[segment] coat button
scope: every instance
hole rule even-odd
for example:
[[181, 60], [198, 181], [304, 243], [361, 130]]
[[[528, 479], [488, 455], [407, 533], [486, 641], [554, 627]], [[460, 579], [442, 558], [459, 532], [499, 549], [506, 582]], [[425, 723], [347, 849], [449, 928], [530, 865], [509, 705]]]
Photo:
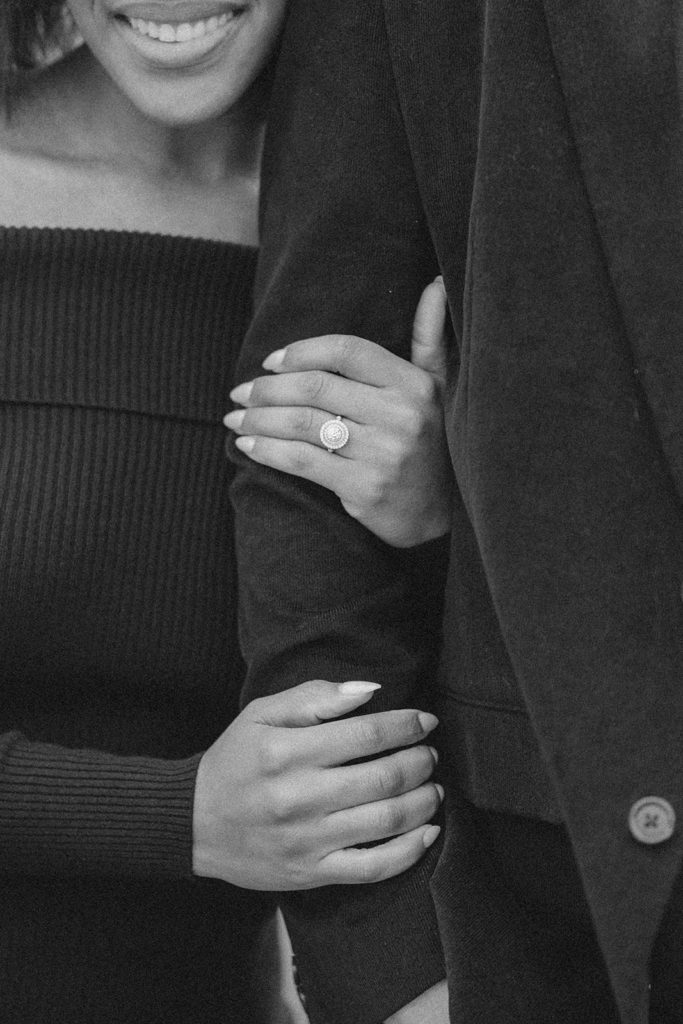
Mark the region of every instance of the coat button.
[[676, 822], [676, 816], [673, 808], [668, 801], [660, 797], [648, 796], [637, 801], [632, 805], [629, 815], [629, 829], [633, 837], [640, 843], [654, 845], [662, 843], [670, 839], [674, 831]]

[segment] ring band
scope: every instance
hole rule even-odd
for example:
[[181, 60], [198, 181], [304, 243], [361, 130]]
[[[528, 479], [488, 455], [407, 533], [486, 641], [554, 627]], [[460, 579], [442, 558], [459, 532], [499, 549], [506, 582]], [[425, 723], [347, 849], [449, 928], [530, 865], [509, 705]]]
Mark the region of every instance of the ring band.
[[333, 453], [346, 445], [349, 439], [349, 431], [339, 414], [335, 418], [325, 421], [321, 427], [319, 434], [321, 443], [329, 453]]

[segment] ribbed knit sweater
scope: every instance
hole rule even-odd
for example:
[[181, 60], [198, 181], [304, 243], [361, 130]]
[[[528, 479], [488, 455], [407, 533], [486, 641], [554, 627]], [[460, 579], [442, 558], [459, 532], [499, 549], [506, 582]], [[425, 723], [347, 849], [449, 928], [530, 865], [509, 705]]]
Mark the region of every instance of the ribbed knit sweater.
[[222, 415], [231, 385], [234, 361], [249, 313], [255, 254], [244, 246], [126, 232], [0, 228], [0, 959], [0, 1018], [7, 1024], [140, 1024], [251, 1019], [242, 985], [265, 907], [256, 896], [191, 877], [192, 796], [199, 755], [234, 717], [242, 670], [236, 643], [234, 562]]

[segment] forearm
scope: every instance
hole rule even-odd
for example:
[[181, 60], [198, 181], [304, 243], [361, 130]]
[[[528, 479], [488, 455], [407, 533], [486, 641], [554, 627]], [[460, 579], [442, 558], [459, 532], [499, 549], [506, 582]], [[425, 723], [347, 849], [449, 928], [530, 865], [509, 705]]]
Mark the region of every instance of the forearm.
[[[331, 3], [327, 0], [292, 3], [276, 76], [263, 174], [262, 244], [255, 300], [255, 317], [241, 355], [237, 376], [244, 381], [261, 372], [261, 361], [272, 350], [302, 337], [337, 332], [369, 338], [404, 356], [409, 354], [413, 314], [424, 284], [434, 276], [436, 261], [417, 191], [385, 45], [382, 6], [377, 0]], [[246, 698], [296, 684], [307, 677], [348, 678], [369, 676], [386, 686], [382, 697], [396, 707], [421, 690], [430, 674], [439, 622], [428, 590], [440, 590], [440, 572], [421, 574], [413, 558], [384, 545], [346, 514], [333, 493], [253, 464], [232, 449], [240, 468], [233, 489], [241, 589], [242, 638], [249, 666]]]
[[416, 866], [400, 876], [371, 887], [339, 887], [285, 896], [281, 903], [296, 955], [300, 985], [305, 996], [312, 1024], [379, 1024], [441, 981], [445, 975], [444, 958], [428, 887], [441, 848], [439, 843]]
[[[383, 17], [380, 3], [357, 0], [343, 4], [309, 0], [292, 4], [270, 113], [271, 135], [265, 153], [263, 233], [255, 318], [242, 355], [239, 378], [246, 381], [261, 372], [261, 361], [270, 352], [297, 339], [328, 333], [354, 334], [383, 344], [402, 355], [408, 355], [413, 314], [423, 286], [435, 275], [436, 263], [419, 202], [383, 42]], [[368, 679], [382, 683], [381, 706], [424, 706], [438, 645], [438, 575], [421, 575], [412, 558], [385, 546], [346, 514], [333, 494], [236, 458], [240, 465], [233, 491], [240, 576], [242, 637], [249, 668], [245, 700], [316, 677]], [[380, 886], [326, 890], [286, 898], [285, 909], [314, 1021], [346, 1024], [379, 1022], [442, 978], [443, 968], [436, 920], [427, 882], [433, 864], [429, 854], [414, 870]]]
[[198, 757], [172, 761], [142, 757], [119, 757], [92, 750], [76, 750], [27, 740], [21, 733], [15, 732], [0, 736], [0, 868], [1, 872], [55, 876], [95, 875], [133, 877], [190, 877], [192, 858], [192, 806]]
[[426, 687], [434, 670], [439, 646], [442, 586], [447, 560], [446, 538], [407, 552], [387, 547], [342, 511], [333, 495], [279, 474], [245, 468], [237, 477], [233, 489], [236, 513], [237, 555], [241, 576], [241, 639], [248, 666], [244, 700], [285, 689], [308, 678], [365, 679], [384, 685], [372, 704], [374, 710], [390, 707], [427, 706]]

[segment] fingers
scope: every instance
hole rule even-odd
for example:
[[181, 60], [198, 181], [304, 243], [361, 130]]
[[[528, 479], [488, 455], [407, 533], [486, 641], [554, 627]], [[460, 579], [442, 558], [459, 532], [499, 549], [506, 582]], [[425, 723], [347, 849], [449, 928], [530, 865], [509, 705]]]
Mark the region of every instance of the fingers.
[[392, 798], [417, 789], [430, 779], [438, 760], [435, 749], [422, 744], [401, 750], [387, 756], [359, 764], [326, 769], [320, 774], [314, 795], [315, 802], [330, 812], [339, 811]]
[[422, 293], [414, 318], [411, 351], [411, 358], [413, 365], [432, 374], [441, 384], [445, 384], [447, 373], [447, 346], [445, 333], [447, 316], [447, 299], [442, 277], [437, 277]]
[[275, 373], [286, 373], [311, 370], [325, 370], [358, 382], [379, 387], [401, 384], [409, 374], [409, 368], [404, 360], [371, 341], [348, 335], [327, 335], [295, 342], [268, 356], [262, 364], [265, 369]]
[[381, 881], [404, 872], [419, 860], [439, 836], [440, 830], [438, 826], [428, 825], [418, 828], [378, 846], [367, 849], [350, 848], [336, 851], [328, 855], [320, 864], [320, 873], [326, 880], [320, 884], [367, 884]]
[[254, 461], [279, 471], [308, 480], [340, 495], [355, 492], [358, 483], [351, 459], [339, 457], [313, 445], [304, 442], [288, 441], [264, 437], [238, 437], [235, 441], [236, 446]]
[[432, 714], [412, 709], [400, 709], [365, 715], [320, 725], [318, 729], [301, 731], [296, 738], [296, 754], [292, 745], [292, 754], [302, 762], [323, 767], [346, 764], [350, 761], [367, 758], [382, 752], [410, 746], [423, 742], [438, 724], [438, 719]]
[[252, 701], [242, 713], [259, 724], [275, 727], [290, 728], [313, 726], [347, 714], [368, 701], [381, 686], [373, 682], [349, 680], [338, 684], [324, 680], [310, 680], [300, 685], [273, 695]]
[[429, 782], [417, 788], [388, 800], [365, 804], [331, 814], [327, 820], [330, 837], [335, 849], [345, 848], [353, 845], [378, 841], [408, 832], [426, 823], [437, 813], [444, 795], [443, 787], [435, 783]]
[[[330, 414], [317, 409], [302, 407], [279, 408], [262, 407], [234, 411], [226, 415], [223, 420], [224, 425], [242, 435], [261, 437], [284, 440], [305, 442], [325, 450], [320, 435], [321, 426], [332, 418]], [[353, 457], [353, 450], [359, 443], [363, 445], [363, 439], [358, 436], [367, 432], [362, 426], [349, 420], [345, 420], [349, 433], [349, 440], [337, 453], [343, 457]]]
[[273, 407], [305, 407], [319, 410], [326, 419], [338, 414], [360, 423], [366, 422], [375, 415], [380, 393], [369, 385], [340, 377], [321, 369], [260, 377], [255, 380], [239, 385], [230, 394], [231, 401], [246, 407], [268, 406]]

